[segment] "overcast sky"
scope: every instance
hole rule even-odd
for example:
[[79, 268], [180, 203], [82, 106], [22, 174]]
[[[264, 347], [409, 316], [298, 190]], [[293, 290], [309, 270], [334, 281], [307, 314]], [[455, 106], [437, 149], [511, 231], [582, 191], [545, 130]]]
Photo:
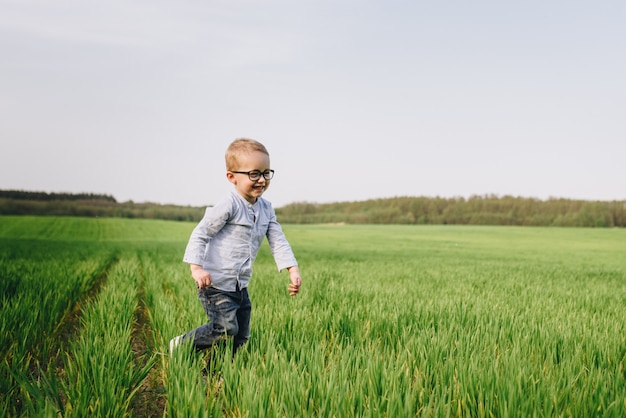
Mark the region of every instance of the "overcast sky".
[[488, 194], [546, 198], [555, 197], [596, 200], [626, 200], [626, 1], [533, 0], [529, 1], [309, 0], [108, 0], [0, 0], [0, 188], [36, 191], [105, 193], [124, 201], [211, 205], [232, 187], [225, 178], [224, 151], [233, 138], [250, 136], [267, 145], [276, 174], [265, 196], [277, 207], [296, 201], [327, 202], [403, 196], [464, 196]]

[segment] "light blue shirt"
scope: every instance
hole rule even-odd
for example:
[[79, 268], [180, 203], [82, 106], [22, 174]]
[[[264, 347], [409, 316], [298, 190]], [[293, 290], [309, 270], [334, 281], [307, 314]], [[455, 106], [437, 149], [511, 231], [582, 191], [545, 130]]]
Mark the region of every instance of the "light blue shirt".
[[238, 283], [240, 290], [247, 287], [252, 274], [252, 267], [264, 238], [267, 237], [269, 245], [279, 271], [297, 264], [294, 254], [276, 218], [275, 212], [269, 201], [259, 198], [253, 206], [234, 190], [222, 199], [215, 206], [207, 208], [203, 218], [192, 232], [183, 258], [183, 262], [200, 265], [211, 274], [212, 286], [223, 291], [235, 291]]

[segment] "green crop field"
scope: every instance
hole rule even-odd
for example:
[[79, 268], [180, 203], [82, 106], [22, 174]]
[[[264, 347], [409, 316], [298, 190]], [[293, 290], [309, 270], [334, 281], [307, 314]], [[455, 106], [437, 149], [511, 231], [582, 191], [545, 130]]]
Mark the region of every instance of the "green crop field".
[[194, 223], [151, 220], [1, 216], [0, 221], [0, 416], [102, 416], [391, 417], [626, 416], [626, 229], [429, 226], [283, 225], [299, 261], [304, 282], [300, 295], [291, 299], [287, 293], [288, 276], [277, 272], [267, 245], [262, 246], [250, 287], [253, 307], [251, 340], [232, 362], [226, 346], [219, 350], [211, 370], [205, 370], [207, 355], [183, 346], [169, 357], [168, 339], [203, 323], [206, 319], [182, 255]]

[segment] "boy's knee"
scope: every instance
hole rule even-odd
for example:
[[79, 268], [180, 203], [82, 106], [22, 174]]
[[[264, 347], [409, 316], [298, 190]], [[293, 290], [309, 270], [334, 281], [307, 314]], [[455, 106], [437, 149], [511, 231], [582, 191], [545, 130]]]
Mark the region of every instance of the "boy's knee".
[[226, 327], [225, 326], [225, 331], [227, 335], [227, 336], [232, 337], [236, 336], [238, 334], [239, 330], [238, 324], [236, 323], [228, 323]]

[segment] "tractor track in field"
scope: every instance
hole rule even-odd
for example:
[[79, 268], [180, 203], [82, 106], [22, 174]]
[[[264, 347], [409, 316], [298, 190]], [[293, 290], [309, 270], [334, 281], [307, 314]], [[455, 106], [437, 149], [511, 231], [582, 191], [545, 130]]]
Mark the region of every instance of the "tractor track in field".
[[[97, 297], [107, 280], [109, 272], [119, 261], [118, 255], [113, 255], [99, 273], [81, 299], [75, 302], [71, 309], [64, 317], [57, 326], [54, 332], [55, 337], [59, 342], [58, 349], [46, 362], [45, 359], [38, 359], [31, 368], [31, 374], [37, 378], [40, 377], [41, 372], [46, 373], [51, 365], [55, 370], [55, 374], [59, 375], [63, 375], [63, 365], [62, 354], [67, 351], [70, 342], [78, 333], [80, 329], [80, 320], [82, 316], [84, 307], [88, 305]], [[40, 364], [42, 368], [40, 372], [39, 368]]]
[[[85, 307], [94, 301], [107, 282], [109, 273], [120, 260], [118, 255], [114, 255], [101, 270], [81, 299], [75, 303], [56, 328], [54, 334], [58, 341], [58, 349], [47, 359], [38, 359], [31, 367], [31, 375], [38, 380], [52, 368], [56, 376], [63, 377], [65, 373], [63, 356], [68, 350], [70, 343], [80, 331], [82, 315]], [[141, 283], [138, 283], [137, 304], [134, 315], [131, 342], [136, 366], [142, 368], [149, 362], [154, 349], [154, 333], [152, 328], [148, 309], [144, 302], [145, 296], [145, 290]], [[162, 417], [165, 409], [166, 399], [159, 363], [157, 361], [135, 396], [131, 405], [132, 415], [142, 417]]]
[[[98, 274], [87, 291], [83, 295], [80, 299], [76, 301], [68, 312], [61, 320], [55, 329], [53, 333], [54, 338], [58, 341], [57, 349], [46, 358], [41, 355], [33, 355], [33, 360], [29, 366], [30, 375], [34, 380], [39, 381], [52, 371], [57, 377], [64, 378], [65, 373], [63, 355], [67, 352], [69, 347], [70, 341], [80, 332], [80, 322], [83, 312], [83, 308], [91, 303], [97, 296], [107, 281], [109, 272], [119, 261], [118, 255], [114, 254], [107, 262]], [[63, 394], [58, 392], [59, 399], [64, 403]], [[41, 352], [38, 348], [32, 348], [31, 353]], [[18, 406], [22, 401], [22, 399], [15, 399]]]
[[119, 261], [118, 255], [114, 255], [109, 261], [92, 283], [89, 289], [81, 299], [75, 303], [71, 311], [64, 318], [58, 327], [56, 332], [65, 345], [74, 336], [77, 334], [80, 328], [80, 320], [82, 316], [84, 307], [92, 303], [106, 283], [108, 278], [108, 275], [111, 270]]
[[[133, 416], [148, 417], [162, 417], [164, 413], [166, 402], [166, 394], [163, 388], [163, 381], [159, 362], [155, 362], [148, 375], [141, 386], [131, 405]], [[150, 359], [152, 351], [154, 353], [154, 334], [150, 319], [148, 308], [145, 304], [145, 288], [140, 284], [138, 290], [138, 303], [134, 320], [132, 338], [132, 345], [135, 356], [135, 362], [138, 367], [144, 367]]]

